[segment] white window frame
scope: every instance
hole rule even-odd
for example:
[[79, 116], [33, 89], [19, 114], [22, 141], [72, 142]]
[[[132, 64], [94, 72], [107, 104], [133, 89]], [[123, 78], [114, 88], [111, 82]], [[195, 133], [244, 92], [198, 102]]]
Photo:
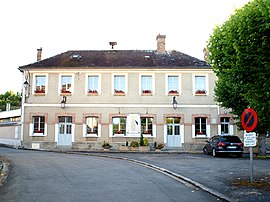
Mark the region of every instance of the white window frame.
[[61, 73], [63, 74], [59, 74], [59, 80], [58, 89], [59, 95], [64, 94], [66, 94], [61, 92], [62, 87], [61, 83], [62, 85], [61, 80], [62, 82], [62, 76], [71, 76], [72, 81], [71, 82], [71, 89], [70, 87], [71, 96], [74, 92], [74, 74], [72, 73]]
[[36, 77], [39, 76], [45, 76], [45, 94], [49, 93], [48, 92], [48, 74], [46, 73], [34, 73], [33, 76], [34, 80], [33, 78], [32, 84], [33, 88], [32, 89], [32, 94], [37, 94], [39, 93], [35, 93], [36, 87]]
[[85, 83], [85, 92], [86, 96], [88, 93], [88, 89], [89, 91], [88, 86], [88, 77], [91, 76], [98, 76], [98, 80], [99, 78], [98, 83], [98, 94], [101, 94], [101, 74], [86, 74]]
[[[47, 136], [47, 129], [46, 116], [44, 115], [35, 115], [31, 116], [32, 121], [31, 122], [29, 125], [29, 136], [38, 137], [43, 137]], [[44, 116], [45, 120], [44, 129], [44, 133], [34, 133], [34, 127], [33, 118], [36, 117], [42, 117], [40, 116]]]
[[165, 95], [170, 95], [168, 89], [169, 86], [168, 83], [169, 80], [168, 79], [169, 76], [177, 76], [178, 78], [178, 94], [181, 95], [182, 91], [181, 78], [181, 74], [165, 74]]
[[[192, 124], [192, 138], [210, 138], [210, 131], [211, 133], [210, 129], [210, 126], [208, 118], [203, 116], [202, 117], [198, 116], [194, 117], [194, 124]], [[195, 118], [205, 118], [206, 120], [206, 135], [196, 135], [195, 132]]]
[[114, 77], [117, 76], [124, 76], [125, 78], [125, 82], [124, 86], [125, 84], [125, 88], [124, 92], [126, 96], [128, 93], [128, 74], [124, 73], [113, 73], [112, 76], [112, 80], [111, 84], [112, 88], [111, 91], [113, 96], [115, 94], [114, 89], [115, 89], [114, 82]]
[[[193, 91], [193, 95], [209, 95], [209, 79], [208, 74], [193, 74], [192, 77], [192, 81], [193, 89], [192, 87]], [[196, 94], [196, 91], [199, 89], [195, 89], [195, 77], [198, 76], [204, 76], [205, 78], [205, 87], [206, 93], [204, 94]]]
[[[101, 124], [99, 122], [99, 117], [97, 116], [92, 115], [94, 116], [87, 116], [83, 119], [85, 119], [84, 121], [83, 128], [83, 137], [101, 137]], [[87, 134], [87, 128], [86, 119], [89, 118], [90, 117], [96, 117], [98, 120], [98, 129], [97, 134]]]
[[139, 76], [139, 95], [140, 95], [144, 94], [142, 92], [142, 84], [141, 86], [142, 78], [141, 80], [142, 76], [152, 76], [152, 95], [155, 95], [155, 74], [144, 73], [140, 73]]

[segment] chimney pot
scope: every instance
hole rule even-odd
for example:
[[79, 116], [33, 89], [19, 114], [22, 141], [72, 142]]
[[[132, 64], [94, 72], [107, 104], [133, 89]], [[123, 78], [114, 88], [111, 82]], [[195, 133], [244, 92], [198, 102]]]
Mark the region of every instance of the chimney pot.
[[162, 54], [166, 53], [165, 45], [165, 41], [166, 35], [159, 35], [161, 34], [157, 35], [156, 39], [157, 41], [157, 53]]
[[42, 59], [42, 48], [38, 48], [40, 49], [37, 49], [37, 62], [41, 61]]

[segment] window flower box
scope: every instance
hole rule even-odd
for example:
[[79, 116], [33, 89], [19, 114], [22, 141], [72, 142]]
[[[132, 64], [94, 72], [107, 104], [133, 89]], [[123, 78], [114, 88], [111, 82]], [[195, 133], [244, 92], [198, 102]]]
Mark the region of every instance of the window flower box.
[[98, 95], [98, 91], [96, 90], [88, 90], [88, 95]]
[[176, 90], [171, 90], [167, 93], [170, 95], [179, 95], [179, 92]]
[[205, 132], [202, 131], [200, 131], [195, 134], [197, 135], [207, 135], [203, 133]]
[[142, 95], [152, 95], [152, 90], [142, 90]]
[[200, 95], [204, 95], [208, 92], [207, 91], [203, 89], [201, 90], [197, 89], [199, 90], [196, 90], [195, 94], [197, 95], [202, 94]]
[[122, 90], [116, 90], [115, 88], [114, 93], [114, 95], [120, 95], [118, 96], [125, 95], [125, 92]]
[[123, 134], [123, 132], [121, 131], [116, 131], [115, 134]]

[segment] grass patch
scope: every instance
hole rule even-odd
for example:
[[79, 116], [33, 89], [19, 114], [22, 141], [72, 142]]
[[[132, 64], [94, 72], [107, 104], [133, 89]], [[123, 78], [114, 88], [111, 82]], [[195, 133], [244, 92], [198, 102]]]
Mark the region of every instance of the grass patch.
[[247, 187], [261, 189], [268, 191], [270, 191], [270, 181], [255, 181], [251, 183], [250, 181], [246, 180], [240, 180], [236, 182], [234, 182], [231, 184], [237, 187]]

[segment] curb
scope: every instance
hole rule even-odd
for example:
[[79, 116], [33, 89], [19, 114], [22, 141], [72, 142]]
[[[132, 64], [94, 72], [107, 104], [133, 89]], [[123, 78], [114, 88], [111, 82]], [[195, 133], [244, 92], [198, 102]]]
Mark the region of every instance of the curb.
[[9, 174], [9, 163], [5, 158], [5, 163], [4, 161], [0, 161], [0, 188], [6, 180]]

